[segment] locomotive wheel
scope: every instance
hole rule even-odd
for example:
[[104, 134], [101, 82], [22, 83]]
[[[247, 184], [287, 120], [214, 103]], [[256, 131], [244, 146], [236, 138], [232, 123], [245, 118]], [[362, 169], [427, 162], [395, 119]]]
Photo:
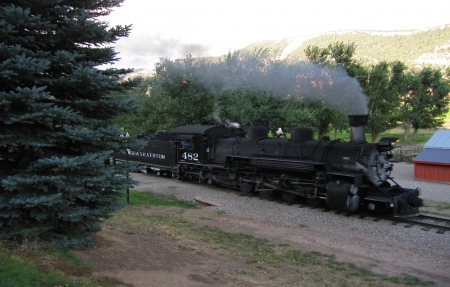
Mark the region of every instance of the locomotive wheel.
[[306, 200], [309, 205], [315, 207], [319, 206], [322, 203], [322, 199], [318, 198], [313, 199], [311, 198], [307, 198]]
[[240, 186], [240, 191], [244, 193], [249, 193], [253, 191], [254, 191], [254, 185], [246, 182], [243, 182]]
[[273, 190], [263, 190], [259, 191], [260, 196], [264, 197], [268, 197], [272, 196], [273, 192]]
[[289, 192], [283, 192], [282, 195], [282, 197], [285, 201], [290, 202], [294, 201], [297, 197], [297, 195]]

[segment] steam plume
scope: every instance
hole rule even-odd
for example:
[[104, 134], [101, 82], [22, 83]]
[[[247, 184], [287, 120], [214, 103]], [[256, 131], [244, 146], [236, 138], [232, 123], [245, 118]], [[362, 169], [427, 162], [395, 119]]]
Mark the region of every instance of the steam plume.
[[234, 57], [218, 63], [206, 65], [185, 65], [183, 74], [193, 76], [211, 91], [214, 95], [219, 96], [224, 90], [237, 90], [247, 88], [269, 93], [273, 96], [286, 98], [291, 97], [322, 101], [347, 114], [368, 114], [368, 97], [362, 93], [362, 89], [358, 81], [348, 75], [344, 67], [324, 68], [308, 62], [301, 62], [289, 65], [285, 62], [265, 59], [260, 57], [250, 58], [242, 58]]

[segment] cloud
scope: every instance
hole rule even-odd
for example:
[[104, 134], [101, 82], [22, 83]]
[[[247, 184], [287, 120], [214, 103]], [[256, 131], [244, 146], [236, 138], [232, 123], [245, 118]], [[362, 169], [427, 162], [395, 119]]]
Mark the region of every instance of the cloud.
[[[178, 39], [174, 38], [164, 38], [161, 34], [151, 35], [141, 34], [132, 34], [129, 39], [125, 38], [120, 40], [114, 45], [115, 51], [119, 53], [118, 57], [121, 58], [120, 62], [125, 62], [128, 67], [141, 68], [153, 67], [156, 62], [161, 58], [169, 57], [170, 58], [182, 58], [189, 54], [190, 54], [194, 57], [202, 57], [208, 55], [209, 48], [207, 45], [194, 43], [185, 43]], [[118, 63], [114, 66], [122, 68]]]

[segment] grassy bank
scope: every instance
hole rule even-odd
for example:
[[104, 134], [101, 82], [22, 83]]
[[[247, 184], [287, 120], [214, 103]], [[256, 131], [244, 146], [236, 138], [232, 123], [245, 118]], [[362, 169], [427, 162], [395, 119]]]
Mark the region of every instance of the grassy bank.
[[[199, 217], [197, 221], [188, 220], [181, 215], [186, 208], [201, 208], [200, 206], [171, 197], [156, 195], [150, 192], [141, 192], [131, 191], [132, 204], [128, 205], [105, 222], [105, 228], [119, 229], [131, 236], [135, 234], [159, 234], [169, 240], [176, 240], [181, 247], [206, 250], [231, 259], [241, 259], [247, 262], [247, 267], [234, 270], [225, 274], [218, 274], [239, 282], [257, 280], [251, 270], [257, 269], [271, 274], [269, 283], [279, 286], [287, 286], [288, 282], [296, 282], [297, 285], [308, 286], [434, 286], [433, 282], [425, 281], [411, 273], [400, 276], [390, 276], [372, 271], [376, 266], [376, 262], [369, 266], [362, 266], [336, 260], [335, 255], [312, 251], [305, 251], [291, 248], [289, 244], [275, 244], [267, 239], [240, 233], [226, 232], [209, 224], [218, 218]], [[24, 249], [19, 251], [0, 249], [0, 278], [1, 286], [17, 287], [24, 286], [129, 286], [111, 278], [93, 276], [94, 267], [83, 262], [67, 251], [37, 251]], [[216, 217], [225, 216], [223, 213], [217, 212]], [[226, 271], [217, 269], [218, 273]], [[151, 215], [147, 212], [152, 209]]]
[[[136, 203], [122, 210], [111, 220], [107, 224], [113, 229], [128, 227], [130, 233], [151, 234], [161, 234], [179, 242], [187, 249], [198, 249], [203, 250], [207, 248], [223, 256], [234, 258], [244, 258], [248, 264], [248, 268], [235, 270], [235, 274], [226, 274], [227, 277], [236, 279], [247, 277], [245, 280], [252, 276], [252, 270], [256, 268], [271, 273], [272, 283], [277, 286], [291, 286], [287, 282], [295, 282], [300, 286], [433, 286], [434, 282], [424, 281], [412, 274], [405, 274], [399, 277], [375, 273], [371, 269], [376, 267], [376, 261], [370, 266], [359, 266], [352, 263], [337, 261], [334, 255], [313, 251], [305, 251], [291, 248], [289, 244], [275, 244], [267, 239], [240, 233], [227, 232], [208, 224], [217, 218], [201, 217], [198, 223], [184, 219], [181, 211], [175, 210], [169, 213], [161, 209], [160, 213], [149, 215], [144, 215], [148, 207], [154, 205], [153, 195], [149, 196], [145, 195], [150, 201]], [[217, 212], [216, 217], [224, 216], [222, 212]], [[143, 195], [132, 192], [132, 197], [137, 194], [141, 199]], [[158, 195], [158, 201], [165, 197]], [[196, 208], [187, 204], [186, 208]]]
[[424, 202], [424, 206], [420, 208], [420, 212], [425, 213], [434, 214], [447, 217], [450, 217], [450, 203], [446, 202], [442, 202], [429, 200], [425, 200]]
[[25, 247], [21, 250], [14, 250], [0, 249], [0, 286], [5, 287], [57, 287], [55, 286], [74, 287], [125, 286], [123, 283], [111, 278], [99, 277], [93, 276], [94, 267], [83, 262], [68, 251], [56, 250], [38, 251], [40, 250], [30, 250]]

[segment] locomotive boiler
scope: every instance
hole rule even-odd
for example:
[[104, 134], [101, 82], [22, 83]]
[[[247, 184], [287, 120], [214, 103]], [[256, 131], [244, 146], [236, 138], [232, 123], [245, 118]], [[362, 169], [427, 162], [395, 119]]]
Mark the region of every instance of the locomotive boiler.
[[[353, 212], [364, 209], [381, 212], [389, 212], [398, 217], [413, 216], [418, 214], [418, 209], [423, 203], [419, 196], [421, 190], [401, 187], [389, 176], [394, 166], [390, 161], [391, 155], [390, 151], [395, 147], [395, 138], [383, 138], [377, 143], [367, 143], [365, 137], [365, 127], [368, 119], [368, 115], [350, 115], [351, 141], [330, 140], [327, 136], [317, 140], [313, 138], [313, 132], [310, 128], [300, 127], [292, 129], [290, 139], [268, 138], [268, 128], [261, 126], [252, 126], [247, 134], [236, 128], [222, 124], [212, 125], [182, 126], [171, 130], [165, 139], [146, 138], [147, 146], [140, 152], [128, 151], [128, 160], [139, 162], [148, 170], [152, 170], [181, 179], [195, 180], [239, 190], [244, 193], [254, 192], [264, 197], [279, 195], [286, 201], [303, 200], [314, 206], [324, 204], [330, 208]], [[125, 159], [124, 154], [115, 154], [115, 161]]]

